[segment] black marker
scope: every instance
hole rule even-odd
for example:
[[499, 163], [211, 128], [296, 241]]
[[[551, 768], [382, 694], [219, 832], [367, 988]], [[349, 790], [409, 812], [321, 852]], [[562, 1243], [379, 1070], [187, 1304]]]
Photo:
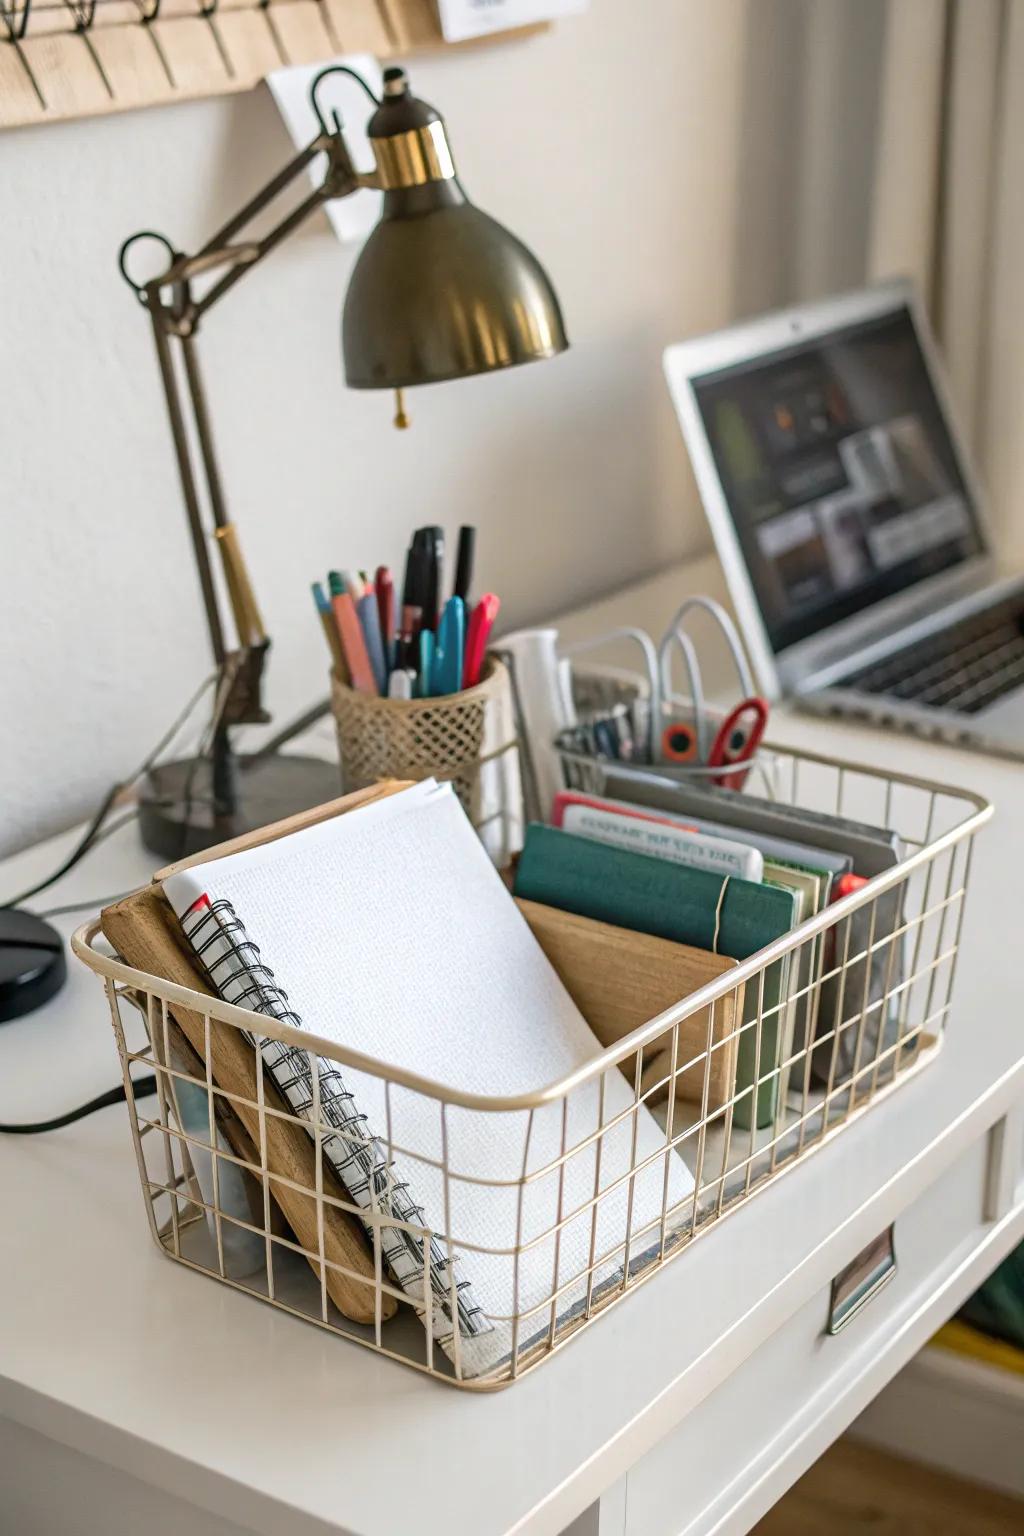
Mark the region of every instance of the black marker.
[[471, 525], [461, 525], [459, 532], [455, 579], [452, 594], [461, 598], [468, 604], [470, 591], [472, 583], [476, 529]]

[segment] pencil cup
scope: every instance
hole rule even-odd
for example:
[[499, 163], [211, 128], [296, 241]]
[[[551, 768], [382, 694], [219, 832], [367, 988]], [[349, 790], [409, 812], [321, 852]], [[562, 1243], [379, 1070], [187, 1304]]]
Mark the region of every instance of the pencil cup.
[[388, 778], [421, 779], [429, 777], [450, 781], [494, 863], [502, 868], [522, 846], [523, 828], [522, 790], [510, 678], [505, 666], [494, 657], [487, 658], [479, 684], [452, 695], [410, 700], [383, 698], [359, 693], [332, 676], [332, 703], [338, 736], [343, 790], [348, 793]]

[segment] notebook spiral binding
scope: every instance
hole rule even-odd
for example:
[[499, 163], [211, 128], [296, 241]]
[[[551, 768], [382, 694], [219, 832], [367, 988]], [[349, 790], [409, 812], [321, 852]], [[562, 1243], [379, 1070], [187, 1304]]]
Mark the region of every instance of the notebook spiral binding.
[[[323, 1153], [353, 1201], [362, 1209], [393, 1218], [402, 1225], [380, 1224], [381, 1257], [407, 1294], [423, 1302], [424, 1240], [410, 1227], [426, 1228], [425, 1214], [408, 1193], [407, 1185], [395, 1177], [382, 1143], [374, 1137], [335, 1063], [318, 1058], [319, 1114], [315, 1114], [315, 1093], [308, 1053], [282, 1042], [247, 1035], [290, 1107], [301, 1117], [333, 1129], [322, 1136]], [[185, 914], [181, 925], [221, 998], [301, 1030], [303, 1023], [228, 900], [201, 899]], [[434, 1336], [442, 1346], [452, 1338], [451, 1273], [458, 1275], [459, 1256], [451, 1262], [444, 1246], [431, 1234], [427, 1252], [434, 1316]], [[455, 1279], [460, 1336], [479, 1336], [493, 1329], [473, 1297], [469, 1281]], [[375, 1223], [363, 1222], [372, 1243]]]

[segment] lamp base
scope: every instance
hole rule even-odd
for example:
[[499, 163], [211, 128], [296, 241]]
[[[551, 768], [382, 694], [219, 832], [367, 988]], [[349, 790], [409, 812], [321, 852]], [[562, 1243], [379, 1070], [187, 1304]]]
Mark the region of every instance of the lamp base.
[[152, 770], [144, 782], [139, 796], [139, 823], [145, 848], [171, 862], [336, 798], [342, 793], [338, 765], [315, 758], [277, 754], [265, 757], [237, 757], [237, 807], [233, 815], [214, 817], [210, 759], [176, 761]]
[[30, 913], [11, 908], [0, 911], [0, 1023], [18, 1018], [40, 1007], [58, 992], [66, 980], [66, 964], [63, 941], [59, 933], [49, 924]]

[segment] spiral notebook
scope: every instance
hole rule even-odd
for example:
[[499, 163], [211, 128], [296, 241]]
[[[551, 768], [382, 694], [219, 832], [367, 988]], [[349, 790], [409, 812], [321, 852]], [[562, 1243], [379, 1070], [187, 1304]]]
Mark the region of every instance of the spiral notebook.
[[[601, 1046], [561, 983], [476, 837], [450, 786], [427, 782], [255, 848], [193, 865], [167, 877], [163, 889], [220, 997], [471, 1094], [526, 1095], [557, 1081], [599, 1053]], [[551, 1296], [557, 1290], [556, 1323], [568, 1322], [586, 1302], [590, 1263], [595, 1293], [621, 1279], [627, 1227], [630, 1270], [641, 1267], [659, 1246], [667, 1174], [667, 1207], [687, 1210], [692, 1177], [644, 1106], [631, 1117], [632, 1092], [617, 1070], [579, 1088], [562, 1100], [534, 1110], [496, 1114], [450, 1106], [321, 1057], [318, 1075], [324, 1153], [358, 1207], [382, 1215], [381, 1257], [423, 1318], [426, 1273], [432, 1337], [468, 1378], [490, 1369], [551, 1327]], [[307, 1052], [254, 1036], [266, 1067], [296, 1114], [307, 1119], [314, 1108], [314, 1084]], [[594, 1142], [568, 1158], [562, 1177], [550, 1163], [602, 1126], [598, 1220], [591, 1221], [596, 1167]], [[448, 1189], [438, 1164], [448, 1150]], [[564, 1224], [555, 1236], [560, 1198]], [[434, 1235], [423, 1251], [423, 1228]]]

